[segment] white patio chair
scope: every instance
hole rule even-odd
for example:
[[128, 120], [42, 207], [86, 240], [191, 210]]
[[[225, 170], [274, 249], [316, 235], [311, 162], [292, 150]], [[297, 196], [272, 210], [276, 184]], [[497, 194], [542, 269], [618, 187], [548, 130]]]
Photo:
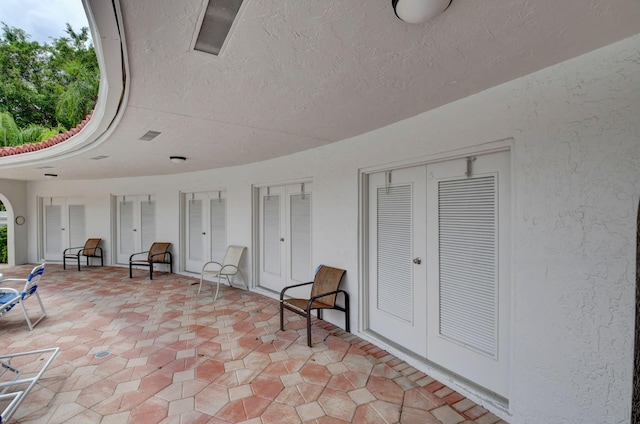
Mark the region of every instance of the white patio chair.
[[[197, 294], [200, 294], [204, 277], [208, 277], [217, 279], [217, 286], [214, 300], [217, 300], [220, 282], [220, 278], [223, 277], [227, 280], [229, 286], [232, 287], [232, 282], [230, 277], [240, 274], [243, 280], [246, 289], [248, 290], [248, 286], [245, 278], [239, 267], [240, 262], [246, 248], [243, 246], [229, 246], [221, 263], [214, 261], [210, 261], [204, 264], [202, 269], [199, 289]], [[210, 265], [214, 265], [213, 269], [207, 269]]]
[[[4, 408], [0, 413], [0, 423], [7, 423], [42, 376], [58, 353], [60, 348], [56, 347], [36, 350], [5, 355], [0, 355], [0, 367], [2, 370], [0, 373], [0, 403]], [[33, 357], [27, 365], [19, 365], [23, 368], [19, 368], [16, 364], [12, 363], [12, 359]], [[26, 361], [18, 359], [22, 364]], [[23, 377], [26, 373], [29, 377]], [[48, 358], [44, 357], [48, 354]]]
[[[0, 283], [2, 285], [13, 282], [25, 282], [24, 287], [21, 292], [14, 288], [8, 287], [0, 286], [0, 318], [7, 313], [19, 303], [21, 307], [30, 330], [33, 330], [34, 326], [38, 324], [42, 319], [46, 317], [46, 312], [42, 301], [38, 292], [38, 284], [45, 268], [45, 263], [33, 268], [27, 279], [3, 279]], [[38, 320], [32, 323], [27, 312], [24, 302], [34, 294], [42, 310], [42, 315]]]

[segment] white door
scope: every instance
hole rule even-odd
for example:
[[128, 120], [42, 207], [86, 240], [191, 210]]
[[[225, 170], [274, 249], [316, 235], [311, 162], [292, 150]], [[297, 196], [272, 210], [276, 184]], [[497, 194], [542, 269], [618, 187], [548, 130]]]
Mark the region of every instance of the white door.
[[508, 397], [509, 351], [509, 313], [510, 245], [509, 241], [510, 203], [510, 184], [509, 151], [476, 156], [470, 163], [471, 176], [465, 175], [468, 167], [466, 158], [429, 165], [427, 185], [428, 285], [428, 359], [504, 397]]
[[422, 356], [426, 356], [426, 269], [425, 264], [426, 258], [426, 174], [424, 166], [370, 174], [369, 181], [369, 288], [368, 297], [369, 329], [389, 340], [402, 346]]
[[211, 260], [222, 262], [226, 249], [226, 200], [224, 190], [214, 192], [185, 193], [185, 218], [186, 258], [185, 267], [186, 271], [200, 273], [204, 263]]
[[510, 213], [510, 167], [509, 151], [476, 156], [468, 166], [465, 158], [369, 175], [368, 195], [369, 276], [367, 309], [368, 329], [424, 358], [504, 397], [508, 397], [509, 353], [510, 270], [509, 237]]
[[44, 249], [44, 259], [49, 260], [58, 261], [62, 259], [64, 249], [71, 247], [83, 246], [86, 241], [85, 222], [85, 206], [80, 200], [76, 199], [62, 198], [58, 197], [56, 198], [43, 198], [43, 208], [44, 238], [43, 243]]
[[155, 197], [151, 195], [128, 195], [124, 196], [117, 196], [116, 201], [116, 253], [117, 263], [128, 264], [130, 255], [139, 252], [149, 250], [156, 237]]
[[313, 280], [313, 270], [311, 246], [311, 221], [312, 183], [307, 183], [265, 188], [259, 189], [259, 220], [258, 224], [260, 244], [259, 253], [259, 286], [277, 292], [281, 291], [285, 286]]

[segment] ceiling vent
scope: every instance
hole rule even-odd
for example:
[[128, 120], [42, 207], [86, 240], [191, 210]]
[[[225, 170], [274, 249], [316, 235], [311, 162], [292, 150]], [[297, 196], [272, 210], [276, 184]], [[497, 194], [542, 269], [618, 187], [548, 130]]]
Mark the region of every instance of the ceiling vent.
[[90, 158], [92, 160], [101, 160], [109, 157], [110, 156], [101, 155], [99, 156], [98, 156]]
[[209, 0], [196, 42], [194, 49], [200, 51], [215, 55], [219, 54], [241, 6], [243, 0]]
[[141, 140], [146, 141], [150, 141], [152, 140], [156, 137], [162, 133], [157, 131], [153, 131], [149, 130], [151, 131], [147, 131], [143, 136], [138, 139]]

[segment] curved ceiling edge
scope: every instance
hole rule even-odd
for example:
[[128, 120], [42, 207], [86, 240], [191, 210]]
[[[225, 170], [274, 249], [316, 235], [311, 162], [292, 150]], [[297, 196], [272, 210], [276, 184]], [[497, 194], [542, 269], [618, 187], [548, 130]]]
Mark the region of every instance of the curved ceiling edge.
[[50, 147], [41, 150], [2, 157], [0, 157], [0, 169], [45, 163], [50, 160], [73, 156], [99, 145], [107, 139], [122, 118], [128, 98], [129, 76], [127, 55], [119, 0], [106, 1], [102, 0], [82, 0], [88, 20], [101, 73], [100, 85], [97, 99], [91, 119], [87, 121], [82, 130], [65, 141]]

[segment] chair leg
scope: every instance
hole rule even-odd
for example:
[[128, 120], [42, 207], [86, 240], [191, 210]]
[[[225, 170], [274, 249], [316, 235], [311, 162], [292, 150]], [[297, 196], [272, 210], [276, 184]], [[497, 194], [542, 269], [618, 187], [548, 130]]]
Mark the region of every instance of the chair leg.
[[345, 300], [345, 317], [346, 323], [345, 328], [346, 332], [350, 333], [350, 316], [349, 309], [350, 311], [349, 304], [349, 297], [348, 293], [344, 292]]
[[101, 262], [101, 267], [105, 266], [104, 265], [103, 256], [102, 255], [100, 256]]
[[63, 270], [66, 270], [66, 256], [63, 255]]
[[150, 280], [153, 280], [153, 265], [152, 261], [149, 265], [150, 273]]
[[280, 330], [283, 331], [284, 331], [284, 321], [283, 323], [284, 317], [284, 308], [281, 300], [280, 305]]
[[81, 269], [80, 260], [80, 256], [78, 255], [77, 259], [77, 263], [78, 271], [82, 270]]
[[217, 300], [219, 291], [220, 283], [220, 274], [218, 274], [217, 286], [215, 295], [214, 297], [214, 301]]
[[21, 301], [19, 302], [21, 306], [27, 323], [30, 330], [31, 332], [33, 329], [33, 325], [30, 319], [29, 318], [26, 308], [23, 301]]
[[129, 267], [129, 278], [132, 278], [132, 265], [130, 262]]
[[201, 274], [200, 282], [198, 292], [197, 294], [199, 295], [200, 294], [203, 282], [203, 275]]
[[311, 338], [311, 311], [309, 310], [308, 309], [306, 314], [307, 326], [307, 343], [309, 347], [312, 347]]

